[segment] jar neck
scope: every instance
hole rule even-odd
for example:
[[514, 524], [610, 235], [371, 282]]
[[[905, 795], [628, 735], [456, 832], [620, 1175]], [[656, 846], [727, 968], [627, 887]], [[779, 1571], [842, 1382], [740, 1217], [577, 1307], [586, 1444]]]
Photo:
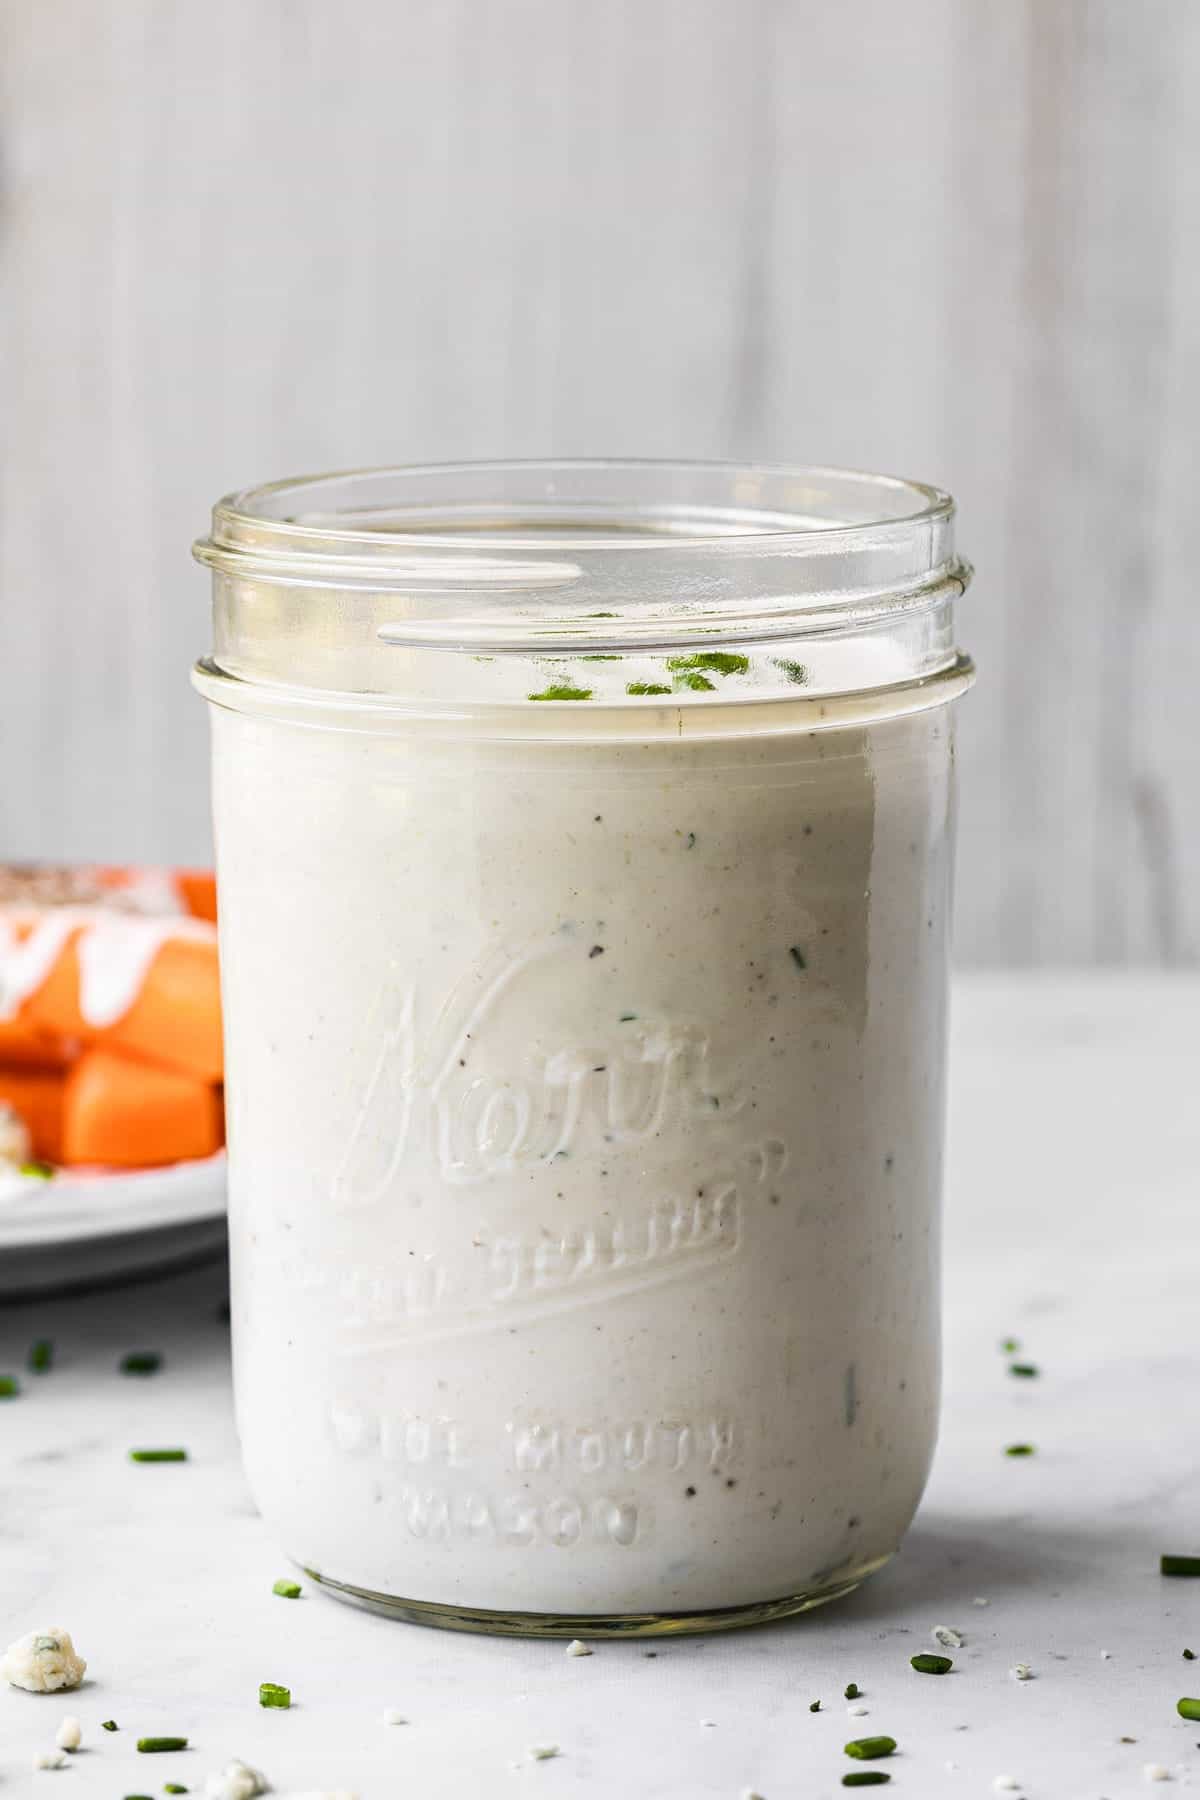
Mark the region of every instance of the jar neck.
[[852, 695], [920, 684], [956, 667], [954, 607], [971, 573], [955, 552], [950, 497], [918, 484], [834, 471], [687, 464], [537, 463], [372, 471], [275, 485], [228, 497], [215, 508], [212, 534], [196, 552], [214, 570], [214, 669], [234, 679], [289, 690], [412, 707], [582, 704], [633, 707], [668, 701], [682, 709]]

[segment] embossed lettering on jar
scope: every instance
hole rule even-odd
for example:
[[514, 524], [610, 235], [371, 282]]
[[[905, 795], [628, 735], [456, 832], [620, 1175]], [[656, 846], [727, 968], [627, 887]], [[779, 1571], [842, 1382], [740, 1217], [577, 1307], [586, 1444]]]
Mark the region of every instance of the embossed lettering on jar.
[[938, 1259], [954, 707], [972, 672], [954, 644], [953, 607], [969, 572], [953, 551], [951, 502], [919, 484], [815, 470], [583, 463], [384, 471], [252, 490], [221, 503], [200, 554], [214, 569], [216, 645], [195, 676], [211, 707], [227, 1056], [236, 1387], [244, 1460], [258, 1503], [290, 1556], [347, 1597], [426, 1622], [572, 1634], [752, 1622], [843, 1594], [893, 1553], [917, 1506], [932, 1452], [938, 1405]]

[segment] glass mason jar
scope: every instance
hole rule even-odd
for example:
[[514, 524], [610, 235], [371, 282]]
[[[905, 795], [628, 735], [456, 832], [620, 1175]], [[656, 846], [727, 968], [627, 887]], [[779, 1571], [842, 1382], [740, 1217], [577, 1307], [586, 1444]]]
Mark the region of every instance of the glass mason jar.
[[950, 497], [917, 483], [818, 469], [563, 461], [387, 470], [278, 483], [224, 499], [197, 554], [215, 574], [215, 645], [194, 676], [211, 710], [225, 1020], [237, 1412], [248, 1477], [260, 1508], [290, 1557], [331, 1590], [398, 1616], [442, 1625], [561, 1635], [708, 1629], [788, 1614], [845, 1593], [893, 1554], [918, 1504], [935, 1440], [939, 1376], [939, 1219], [953, 800], [951, 707], [972, 676], [954, 641], [953, 608], [970, 572], [954, 554]]

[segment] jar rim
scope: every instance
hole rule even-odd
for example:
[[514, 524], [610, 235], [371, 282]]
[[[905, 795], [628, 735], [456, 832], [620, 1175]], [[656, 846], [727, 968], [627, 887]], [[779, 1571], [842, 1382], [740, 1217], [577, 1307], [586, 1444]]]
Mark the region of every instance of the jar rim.
[[[787, 539], [800, 549], [861, 534], [901, 536], [953, 517], [955, 506], [949, 492], [909, 478], [830, 466], [666, 459], [550, 458], [471, 461], [368, 467], [287, 478], [234, 490], [214, 506], [212, 534], [195, 545], [198, 559], [219, 567], [224, 554], [250, 549], [265, 561], [278, 555], [337, 556], [339, 546], [387, 566], [391, 552], [476, 549], [544, 551], [549, 544], [594, 555], [672, 551], [753, 554], [756, 545], [777, 553]], [[655, 488], [653, 497], [596, 493], [599, 482], [624, 478]], [[503, 499], [498, 489], [523, 480], [530, 484], [523, 500]], [[723, 501], [685, 494], [723, 484], [732, 490]], [[545, 527], [556, 512], [565, 516], [551, 538]], [[505, 507], [513, 508], [509, 519], [494, 516]]]

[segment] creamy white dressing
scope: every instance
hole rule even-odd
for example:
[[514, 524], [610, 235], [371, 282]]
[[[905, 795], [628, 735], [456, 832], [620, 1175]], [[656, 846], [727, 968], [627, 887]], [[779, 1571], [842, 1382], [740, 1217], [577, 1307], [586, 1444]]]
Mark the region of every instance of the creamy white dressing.
[[[78, 939], [80, 1013], [87, 1024], [98, 1031], [117, 1022], [129, 1011], [137, 999], [151, 965], [163, 944], [175, 940], [215, 943], [216, 929], [210, 922], [179, 916], [156, 916], [112, 910], [99, 905], [30, 909], [17, 907], [0, 912], [0, 1020], [14, 1018], [23, 1003], [42, 986], [72, 939]], [[26, 926], [32, 927], [23, 938], [18, 934]]]
[[647, 721], [642, 743], [496, 743], [311, 730], [214, 708], [238, 1410], [246, 1464], [258, 1503], [293, 1558], [338, 1583], [433, 1604], [577, 1616], [718, 1609], [836, 1590], [893, 1552], [916, 1507], [933, 1446], [938, 1394], [938, 1241], [950, 793], [949, 715], [942, 710], [838, 729], [781, 700], [770, 732], [688, 743], [668, 707]]

